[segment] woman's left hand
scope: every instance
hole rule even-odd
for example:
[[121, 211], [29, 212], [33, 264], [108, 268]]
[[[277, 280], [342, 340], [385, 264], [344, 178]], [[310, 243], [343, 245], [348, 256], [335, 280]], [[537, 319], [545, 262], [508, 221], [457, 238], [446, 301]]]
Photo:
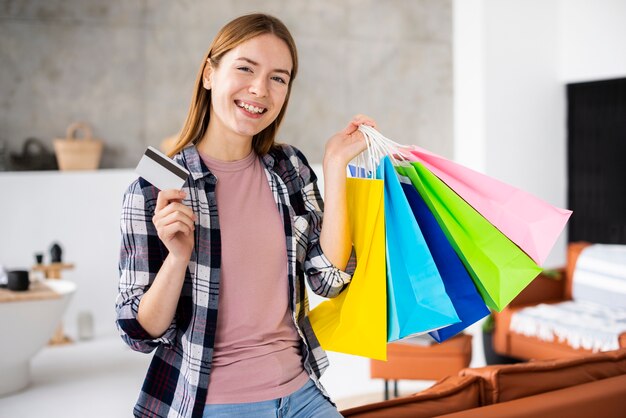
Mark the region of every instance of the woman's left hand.
[[359, 154], [364, 151], [367, 147], [364, 136], [358, 129], [359, 125], [364, 124], [372, 127], [377, 128], [375, 121], [367, 116], [359, 114], [353, 118], [346, 128], [332, 136], [326, 143], [324, 159], [323, 163], [326, 168], [329, 165], [336, 165], [344, 170], [348, 163]]

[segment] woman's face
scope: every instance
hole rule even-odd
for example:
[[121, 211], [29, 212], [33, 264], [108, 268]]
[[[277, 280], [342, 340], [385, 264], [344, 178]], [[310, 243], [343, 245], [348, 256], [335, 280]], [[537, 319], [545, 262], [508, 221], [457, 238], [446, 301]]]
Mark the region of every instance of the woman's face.
[[224, 54], [217, 68], [205, 70], [205, 88], [210, 86], [211, 92], [210, 124], [217, 124], [210, 128], [213, 132], [218, 133], [224, 138], [241, 137], [248, 140], [271, 124], [277, 117], [286, 99], [292, 66], [290, 50], [284, 41], [272, 34], [264, 34], [250, 39]]

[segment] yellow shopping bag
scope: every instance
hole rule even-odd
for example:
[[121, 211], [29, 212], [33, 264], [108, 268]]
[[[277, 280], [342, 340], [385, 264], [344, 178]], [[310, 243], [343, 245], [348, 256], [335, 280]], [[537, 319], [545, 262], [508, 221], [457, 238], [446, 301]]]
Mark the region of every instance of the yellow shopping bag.
[[387, 327], [386, 296], [386, 269], [383, 180], [347, 178], [347, 199], [351, 233], [357, 260], [357, 265], [350, 284], [337, 297], [323, 302], [309, 313], [310, 322], [321, 346], [326, 350], [352, 354], [386, 361]]

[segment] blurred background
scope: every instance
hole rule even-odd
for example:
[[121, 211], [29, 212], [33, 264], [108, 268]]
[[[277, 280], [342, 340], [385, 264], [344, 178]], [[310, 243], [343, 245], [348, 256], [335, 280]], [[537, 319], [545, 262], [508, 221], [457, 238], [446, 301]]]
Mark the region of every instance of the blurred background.
[[321, 161], [325, 139], [344, 126], [355, 113], [365, 113], [377, 118], [389, 136], [415, 141], [419, 138], [434, 151], [452, 156], [452, 10], [450, 1], [263, 1], [202, 1], [120, 0], [106, 1], [55, 0], [51, 1], [2, 1], [2, 11], [2, 109], [0, 137], [17, 150], [26, 135], [46, 140], [63, 135], [69, 121], [84, 120], [92, 123], [96, 136], [106, 139], [101, 168], [134, 167], [146, 145], [158, 145], [164, 138], [177, 133], [182, 126], [192, 95], [195, 78], [211, 41], [221, 26], [233, 18], [246, 13], [261, 11], [277, 16], [290, 28], [298, 47], [300, 67], [286, 119], [279, 136], [280, 140], [299, 146], [312, 161]]
[[[621, 0], [323, 0], [214, 1], [188, 0], [0, 0], [0, 171], [0, 191], [0, 266], [30, 269], [34, 253], [48, 253], [53, 241], [62, 244], [65, 259], [76, 266], [62, 275], [78, 288], [63, 318], [65, 331], [75, 342], [69, 346], [46, 348], [33, 359], [33, 383], [29, 390], [0, 399], [0, 411], [10, 411], [9, 416], [40, 416], [33, 402], [44, 400], [50, 411], [64, 411], [61, 416], [83, 416], [89, 402], [102, 402], [103, 392], [110, 400], [101, 416], [129, 416], [150, 357], [126, 350], [116, 335], [114, 305], [118, 279], [119, 213], [123, 191], [137, 175], [132, 172], [147, 145], [159, 146], [164, 139], [176, 134], [183, 124], [201, 60], [218, 29], [237, 15], [260, 11], [278, 16], [290, 29], [298, 47], [300, 68], [278, 139], [301, 148], [320, 176], [325, 140], [360, 112], [376, 119], [383, 134], [400, 143], [415, 144], [518, 187], [562, 208], [568, 206], [567, 85], [625, 77], [626, 3]], [[53, 138], [65, 138], [67, 126], [76, 121], [87, 122], [104, 145], [98, 171], [38, 171], [14, 169], [28, 138], [38, 138], [36, 153], [53, 152]], [[331, 353], [331, 367], [324, 381], [332, 396], [340, 401], [380, 392], [383, 383], [369, 378], [367, 360]], [[567, 237], [564, 233], [545, 266], [563, 266]], [[80, 315], [93, 317], [93, 337], [82, 342], [78, 337]], [[468, 330], [476, 334], [472, 365], [483, 364], [478, 328]], [[84, 404], [67, 406], [67, 395], [81, 386]], [[425, 386], [422, 382], [406, 382], [408, 392]], [[0, 335], [3, 345], [12, 337]]]

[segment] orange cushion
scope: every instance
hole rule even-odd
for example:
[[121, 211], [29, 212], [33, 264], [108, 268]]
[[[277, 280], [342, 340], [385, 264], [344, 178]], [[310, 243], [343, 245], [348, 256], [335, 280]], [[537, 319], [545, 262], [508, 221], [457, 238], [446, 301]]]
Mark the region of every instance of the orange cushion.
[[622, 375], [544, 393], [527, 398], [518, 399], [503, 403], [494, 404], [471, 410], [457, 412], [440, 416], [437, 418], [507, 418], [552, 417], [582, 418], [597, 417], [623, 417], [626, 406], [626, 375]]
[[511, 365], [497, 365], [480, 368], [462, 370], [459, 375], [466, 376], [475, 376], [483, 379], [482, 404], [487, 405], [512, 400], [608, 378], [626, 373], [626, 348], [615, 351], [565, 359], [537, 361]]
[[344, 417], [372, 418], [383, 417], [406, 418], [424, 418], [480, 407], [480, 379], [475, 376], [450, 376], [437, 383], [432, 387], [411, 396], [352, 408], [341, 412]]

